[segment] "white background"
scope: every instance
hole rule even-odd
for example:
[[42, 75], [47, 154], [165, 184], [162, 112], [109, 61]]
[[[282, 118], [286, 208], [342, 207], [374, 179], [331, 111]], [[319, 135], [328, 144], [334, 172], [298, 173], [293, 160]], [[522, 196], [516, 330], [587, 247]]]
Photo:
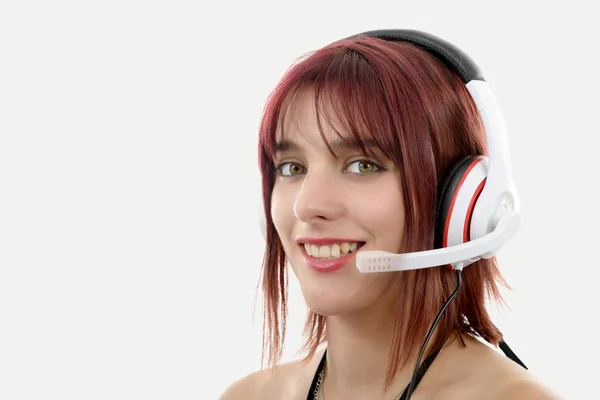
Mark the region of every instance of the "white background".
[[[33, 399], [215, 399], [233, 381], [260, 367], [260, 302], [253, 322], [254, 301], [262, 254], [262, 240], [257, 223], [259, 173], [256, 154], [257, 128], [265, 99], [294, 58], [347, 35], [378, 28], [417, 28], [439, 35], [464, 48], [479, 63], [503, 107], [508, 124], [515, 178], [525, 210], [521, 234], [499, 255], [504, 274], [515, 291], [506, 294], [511, 310], [493, 312], [508, 342], [535, 374], [567, 398], [592, 398], [597, 392], [596, 362], [600, 354], [596, 344], [597, 295], [598, 203], [598, 100], [597, 15], [587, 1], [549, 2], [414, 1], [332, 2], [268, 2], [134, 1], [14, 1], [0, 1], [0, 398], [4, 400]], [[297, 284], [293, 280], [287, 360], [298, 350], [305, 309]]]

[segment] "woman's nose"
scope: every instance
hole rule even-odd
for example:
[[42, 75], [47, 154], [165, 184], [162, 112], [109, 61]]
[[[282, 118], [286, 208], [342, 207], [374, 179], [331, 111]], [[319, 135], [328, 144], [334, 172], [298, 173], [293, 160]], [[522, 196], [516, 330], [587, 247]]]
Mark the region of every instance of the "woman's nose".
[[339, 187], [339, 182], [335, 177], [330, 174], [324, 173], [309, 173], [304, 178], [299, 192], [294, 205], [294, 211], [296, 218], [307, 223], [317, 220], [336, 220], [343, 212], [343, 198], [341, 189]]

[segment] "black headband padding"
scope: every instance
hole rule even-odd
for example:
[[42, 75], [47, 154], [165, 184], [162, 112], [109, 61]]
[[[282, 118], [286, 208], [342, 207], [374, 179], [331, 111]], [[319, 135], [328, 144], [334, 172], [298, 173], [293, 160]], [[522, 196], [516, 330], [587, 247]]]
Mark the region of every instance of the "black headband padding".
[[485, 81], [482, 72], [474, 61], [466, 54], [456, 46], [445, 40], [428, 33], [416, 30], [409, 30], [385, 29], [383, 30], [375, 30], [369, 31], [350, 37], [351, 38], [363, 36], [377, 38], [390, 41], [405, 41], [416, 45], [420, 47], [436, 57], [448, 66], [457, 72], [465, 84], [473, 80]]

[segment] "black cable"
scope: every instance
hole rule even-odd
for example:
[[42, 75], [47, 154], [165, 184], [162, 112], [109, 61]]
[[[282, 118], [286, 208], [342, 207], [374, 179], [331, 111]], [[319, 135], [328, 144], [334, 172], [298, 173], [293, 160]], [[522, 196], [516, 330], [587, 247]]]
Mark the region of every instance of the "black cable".
[[420, 351], [412, 377], [411, 382], [408, 387], [407, 390], [406, 400], [409, 400], [416, 385], [416, 381], [418, 376], [418, 372], [421, 362], [422, 357], [435, 329], [441, 318], [441, 317], [448, 306], [451, 302], [458, 294], [462, 286], [462, 270], [456, 270], [457, 276], [457, 286], [455, 290], [445, 303], [442, 308], [438, 313], [432, 325], [429, 330], [425, 340]]

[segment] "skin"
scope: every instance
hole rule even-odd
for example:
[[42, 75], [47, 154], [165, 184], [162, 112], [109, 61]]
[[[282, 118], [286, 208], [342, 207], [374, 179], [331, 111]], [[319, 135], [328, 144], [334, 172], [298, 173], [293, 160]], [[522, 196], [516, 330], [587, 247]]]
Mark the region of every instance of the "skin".
[[[327, 361], [322, 391], [326, 399], [393, 399], [406, 387], [412, 375], [414, 362], [398, 371], [391, 389], [385, 394], [384, 384], [389, 348], [392, 337], [392, 315], [397, 297], [399, 273], [361, 274], [350, 261], [343, 269], [330, 273], [316, 272], [308, 266], [297, 239], [301, 237], [333, 237], [365, 242], [364, 248], [399, 252], [404, 228], [404, 208], [399, 177], [401, 172], [392, 162], [376, 152], [376, 158], [366, 157], [355, 149], [339, 147], [333, 157], [320, 136], [311, 96], [306, 94], [297, 101], [285, 125], [286, 138], [293, 141], [295, 146], [278, 154], [275, 161], [280, 167], [273, 190], [272, 205], [273, 221], [310, 309], [327, 317]], [[412, 396], [412, 400], [443, 400], [559, 399], [529, 373], [495, 350], [472, 338], [466, 338], [466, 347], [451, 339], [438, 356]], [[309, 361], [287, 363], [270, 370], [253, 373], [232, 384], [220, 399], [305, 400], [315, 371], [322, 356], [321, 350]], [[325, 126], [326, 139], [334, 144], [338, 137], [332, 128]]]

